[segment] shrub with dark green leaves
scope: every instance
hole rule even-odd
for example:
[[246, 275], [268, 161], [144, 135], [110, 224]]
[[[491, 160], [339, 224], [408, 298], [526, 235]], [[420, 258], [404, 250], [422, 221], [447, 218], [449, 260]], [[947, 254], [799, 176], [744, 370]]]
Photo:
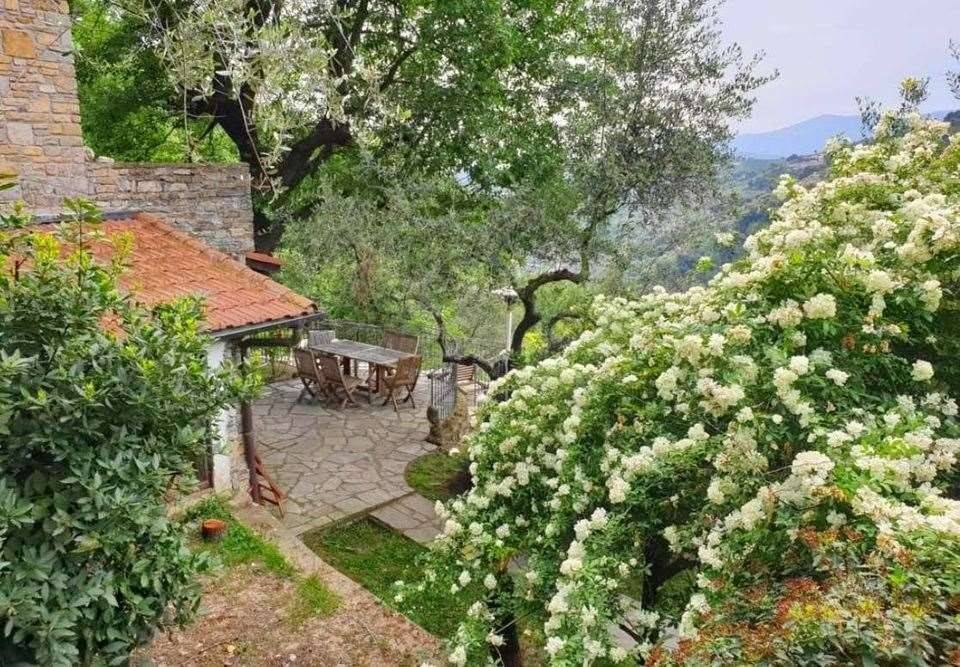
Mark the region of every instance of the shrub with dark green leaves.
[[231, 370], [209, 372], [205, 360], [208, 341], [199, 328], [202, 314], [199, 302], [184, 300], [147, 311], [135, 305], [118, 287], [125, 242], [114, 240], [113, 262], [101, 265], [90, 254], [90, 244], [111, 242], [96, 236], [96, 210], [82, 202], [67, 202], [74, 214], [72, 223], [23, 228], [30, 219], [18, 211], [0, 218], [0, 595], [0, 664], [70, 665], [104, 661], [114, 664], [124, 663], [132, 647], [149, 638], [156, 626], [187, 619], [199, 600], [197, 574], [205, 560], [187, 549], [181, 528], [166, 517], [165, 499], [192, 484], [195, 457], [211, 443], [213, 416], [248, 389]]

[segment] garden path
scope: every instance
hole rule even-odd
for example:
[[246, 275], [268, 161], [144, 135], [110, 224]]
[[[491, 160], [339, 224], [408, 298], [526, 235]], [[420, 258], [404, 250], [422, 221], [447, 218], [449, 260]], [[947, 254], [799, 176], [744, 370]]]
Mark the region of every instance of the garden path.
[[436, 534], [439, 525], [429, 501], [416, 493], [405, 483], [404, 472], [411, 460], [438, 449], [424, 440], [429, 430], [424, 413], [428, 400], [425, 383], [416, 391], [417, 409], [403, 403], [398, 413], [375, 398], [372, 405], [361, 399], [359, 407], [335, 409], [318, 402], [296, 402], [301, 388], [299, 380], [270, 384], [253, 406], [259, 451], [268, 471], [288, 497], [284, 504], [283, 526], [298, 535], [339, 520], [371, 513], [389, 526], [420, 542], [430, 541]]

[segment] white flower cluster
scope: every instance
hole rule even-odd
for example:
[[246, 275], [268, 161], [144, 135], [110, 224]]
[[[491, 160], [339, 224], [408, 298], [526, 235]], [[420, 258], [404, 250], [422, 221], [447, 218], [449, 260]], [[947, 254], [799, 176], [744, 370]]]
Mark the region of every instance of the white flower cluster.
[[[960, 446], [956, 401], [944, 394], [936, 341], [955, 333], [941, 314], [960, 274], [960, 196], [937, 191], [941, 179], [918, 176], [942, 162], [951, 178], [960, 159], [960, 140], [942, 141], [943, 125], [917, 120], [907, 137], [880, 135], [876, 145], [832, 147], [834, 178], [808, 188], [786, 178], [777, 189], [784, 202], [768, 227], [745, 240], [746, 257], [721, 269], [708, 285], [673, 294], [659, 288], [635, 300], [599, 297], [593, 305], [594, 329], [585, 332], [560, 356], [514, 371], [492, 384], [467, 443], [474, 485], [466, 495], [436, 509], [445, 527], [432, 549], [449, 585], [458, 590], [481, 581], [485, 590], [500, 591], [506, 563], [516, 556], [525, 571], [515, 595], [543, 604], [547, 655], [557, 664], [587, 664], [601, 657], [630, 661], [651, 648], [645, 642], [626, 652], [607, 630], [626, 615], [622, 583], [644, 572], [643, 545], [662, 536], [674, 553], [699, 560], [700, 588], [677, 619], [634, 609], [636, 634], [652, 643], [669, 636], [695, 637], [700, 623], [717, 613], [718, 576], [759, 555], [763, 534], [783, 530], [785, 543], [794, 544], [800, 532], [872, 524], [889, 540], [917, 528], [960, 536], [960, 503], [948, 495], [945, 479], [956, 469]], [[482, 612], [462, 626], [450, 662], [465, 664], [499, 636]], [[777, 573], [780, 557], [754, 570]]]

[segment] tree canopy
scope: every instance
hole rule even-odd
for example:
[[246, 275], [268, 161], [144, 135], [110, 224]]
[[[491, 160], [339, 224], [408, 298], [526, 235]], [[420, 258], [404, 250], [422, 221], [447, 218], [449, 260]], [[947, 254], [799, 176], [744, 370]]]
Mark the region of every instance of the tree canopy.
[[[626, 3], [594, 3], [584, 8], [574, 56], [553, 59], [551, 76], [541, 81], [541, 103], [552, 111], [544, 121], [549, 131], [553, 168], [530, 171], [504, 161], [498, 188], [485, 188], [475, 172], [425, 174], [390, 162], [375, 153], [354, 162], [356, 170], [344, 169], [345, 159], [328, 163], [312, 187], [304, 188], [291, 202], [294, 208], [310, 212], [290, 228], [282, 244], [303, 286], [305, 276], [322, 274], [331, 254], [343, 257], [366, 294], [373, 287], [371, 267], [388, 267], [396, 278], [382, 295], [395, 306], [410, 298], [441, 313], [455, 294], [479, 295], [508, 284], [517, 291], [524, 311], [512, 338], [511, 351], [518, 354], [529, 331], [543, 320], [536, 297], [544, 287], [555, 283], [584, 284], [632, 263], [624, 239], [660, 222], [676, 202], [689, 202], [713, 190], [719, 170], [727, 162], [732, 123], [750, 113], [753, 91], [769, 78], [755, 73], [757, 60], [745, 60], [737, 46], [723, 44], [713, 0], [640, 0]], [[321, 252], [346, 246], [348, 252]]]
[[496, 0], [449, 2], [350, 0], [290, 4], [272, 0], [200, 0], [182, 3], [127, 0], [119, 5], [142, 23], [137, 35], [163, 57], [176, 91], [172, 108], [222, 129], [251, 168], [259, 189], [274, 194], [294, 188], [334, 154], [358, 145], [428, 172], [461, 170], [478, 183], [501, 183], [543, 168], [554, 159], [550, 104], [543, 94], [560, 62], [576, 48], [582, 10], [579, 0]]
[[[199, 0], [185, 3], [77, 0], [79, 67], [87, 113], [115, 113], [132, 126], [146, 128], [192, 153], [199, 147], [210, 157], [225, 157], [223, 137], [252, 169], [257, 191], [269, 195], [257, 208], [283, 221], [287, 194], [314, 175], [332, 156], [362, 148], [384, 164], [431, 176], [459, 173], [477, 188], [511, 187], [565, 174], [589, 179], [586, 159], [593, 160], [593, 178], [617, 175], [621, 182], [611, 192], [594, 179], [590, 191], [608, 200], [598, 207], [622, 203], [630, 186], [652, 201], [651, 163], [672, 174], [658, 183], [711, 168], [701, 153], [705, 138], [721, 144], [728, 135], [727, 122], [750, 111], [750, 91], [760, 83], [735, 46], [724, 47], [719, 40], [714, 0], [649, 0], [627, 3], [587, 3], [580, 0], [485, 0], [481, 2], [382, 2], [367, 0], [291, 4], [265, 0]], [[161, 137], [113, 138], [93, 142], [124, 157], [128, 142], [139, 148]], [[669, 132], [657, 126], [667, 114], [678, 124]], [[683, 146], [691, 159], [666, 163]], [[149, 87], [130, 86], [135, 79], [151, 81]]]

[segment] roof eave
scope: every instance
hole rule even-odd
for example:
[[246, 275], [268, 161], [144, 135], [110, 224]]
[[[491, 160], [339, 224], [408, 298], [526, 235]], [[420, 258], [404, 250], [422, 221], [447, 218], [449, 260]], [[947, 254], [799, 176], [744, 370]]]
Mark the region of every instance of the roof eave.
[[316, 312], [298, 315], [286, 318], [228, 328], [210, 332], [211, 337], [220, 340], [228, 340], [241, 338], [252, 333], [255, 333], [273, 328], [302, 324], [319, 319], [324, 319], [328, 316], [326, 312], [318, 309]]

